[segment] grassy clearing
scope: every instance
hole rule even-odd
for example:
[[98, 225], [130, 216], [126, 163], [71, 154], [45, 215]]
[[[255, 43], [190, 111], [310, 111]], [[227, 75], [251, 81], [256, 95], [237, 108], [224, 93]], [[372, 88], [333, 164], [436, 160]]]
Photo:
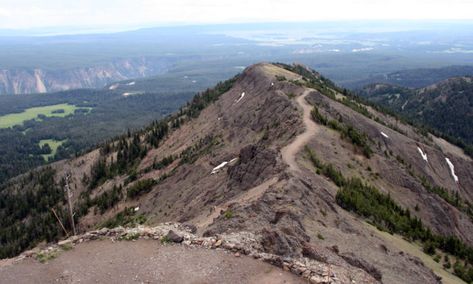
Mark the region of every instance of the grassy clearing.
[[[33, 119], [42, 120], [39, 116], [43, 115], [47, 117], [64, 117], [69, 115], [74, 114], [75, 110], [84, 108], [79, 108], [74, 105], [68, 104], [58, 104], [49, 106], [37, 107], [29, 108], [24, 111], [20, 113], [14, 113], [5, 115], [0, 117], [0, 128], [7, 128], [12, 127], [16, 125], [22, 125], [25, 121]], [[90, 109], [87, 110], [90, 111]]]
[[41, 148], [45, 145], [48, 144], [51, 149], [51, 153], [42, 155], [46, 162], [47, 161], [55, 156], [58, 148], [60, 146], [68, 140], [60, 140], [62, 141], [51, 139], [46, 139], [44, 140], [40, 140], [39, 145]]

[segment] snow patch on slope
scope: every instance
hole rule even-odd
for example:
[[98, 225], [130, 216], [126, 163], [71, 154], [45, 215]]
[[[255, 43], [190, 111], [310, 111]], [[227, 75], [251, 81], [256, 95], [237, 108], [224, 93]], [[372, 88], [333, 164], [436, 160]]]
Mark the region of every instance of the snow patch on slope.
[[226, 164], [229, 164], [227, 163], [229, 162], [225, 161], [223, 162], [214, 168], [213, 169], [211, 173], [211, 174], [215, 174], [216, 173], [226, 166]]
[[118, 84], [114, 84], [110, 86], [109, 89], [110, 90], [114, 90], [120, 85]]
[[235, 158], [229, 161], [225, 161], [218, 165], [219, 166], [214, 167], [212, 171], [211, 170], [211, 174], [215, 174], [219, 172], [222, 169], [229, 164], [230, 164], [236, 161], [239, 158]]
[[406, 101], [401, 107], [401, 108], [403, 111], [406, 105], [407, 105], [409, 101], [407, 99]]
[[239, 98], [240, 99], [238, 99], [234, 102], [237, 103], [243, 99], [245, 95], [245, 92], [242, 92]]
[[417, 147], [417, 148], [423, 159], [427, 162], [428, 162], [427, 153], [424, 153], [420, 147]]
[[451, 162], [449, 158], [446, 158], [447, 163], [450, 169], [451, 173], [452, 176], [456, 183], [457, 182], [459, 181], [459, 180], [457, 175], [455, 174], [454, 167], [453, 163]]

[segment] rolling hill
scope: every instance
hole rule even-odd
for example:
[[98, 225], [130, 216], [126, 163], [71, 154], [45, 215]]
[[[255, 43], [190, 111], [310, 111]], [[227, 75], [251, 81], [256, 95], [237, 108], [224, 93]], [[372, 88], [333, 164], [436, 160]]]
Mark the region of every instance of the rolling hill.
[[406, 88], [423, 88], [436, 83], [453, 77], [472, 76], [473, 74], [473, 66], [465, 65], [456, 65], [452, 66], [449, 66], [437, 68], [420, 68], [403, 70], [382, 75], [373, 76], [369, 79], [361, 80], [347, 84], [346, 87], [354, 89], [361, 89], [368, 85], [377, 83], [378, 84], [383, 84], [400, 86]]
[[[360, 95], [374, 102], [402, 115], [410, 120], [429, 127], [439, 132], [451, 137], [453, 141], [457, 140], [461, 144], [473, 144], [473, 77], [464, 76], [466, 77], [455, 77], [444, 80], [420, 89], [409, 89], [387, 84], [373, 84], [365, 87], [360, 93]], [[465, 145], [469, 152], [473, 154], [473, 149]]]

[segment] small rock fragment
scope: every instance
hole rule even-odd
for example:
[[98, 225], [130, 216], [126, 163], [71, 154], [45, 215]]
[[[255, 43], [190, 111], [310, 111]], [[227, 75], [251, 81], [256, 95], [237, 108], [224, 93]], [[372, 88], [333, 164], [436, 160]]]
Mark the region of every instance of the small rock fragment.
[[184, 239], [184, 238], [176, 233], [172, 230], [170, 230], [166, 236], [166, 238], [175, 243], [181, 243]]

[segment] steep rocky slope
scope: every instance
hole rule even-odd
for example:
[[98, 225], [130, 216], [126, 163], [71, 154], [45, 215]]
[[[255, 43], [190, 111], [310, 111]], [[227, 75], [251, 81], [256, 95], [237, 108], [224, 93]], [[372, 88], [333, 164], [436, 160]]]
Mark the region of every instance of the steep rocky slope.
[[[374, 217], [361, 217], [359, 211], [349, 212], [339, 201], [339, 191], [347, 188], [350, 177], [357, 177], [404, 208], [438, 236], [454, 236], [469, 247], [473, 245], [473, 227], [470, 204], [473, 200], [473, 162], [460, 149], [437, 137], [419, 135], [415, 129], [371, 108], [363, 106], [340, 93], [337, 88], [318, 74], [302, 67], [270, 64], [258, 64], [248, 68], [238, 77], [200, 95], [165, 123], [157, 123], [134, 135], [129, 135], [90, 153], [72, 160], [59, 162], [53, 165], [57, 184], [69, 173], [79, 231], [83, 232], [102, 226], [111, 227], [145, 222], [150, 225], [173, 221], [192, 224], [200, 235], [210, 238], [233, 234], [255, 234], [260, 252], [283, 257], [288, 260], [300, 258], [313, 261], [332, 275], [330, 283], [346, 283], [352, 281], [359, 283], [437, 283], [441, 277], [447, 284], [460, 281], [421, 251], [419, 240], [410, 243], [397, 235], [388, 235], [367, 223], [383, 227]], [[2, 191], [10, 192], [21, 186], [30, 187], [35, 177], [20, 177]], [[344, 180], [338, 181], [320, 163], [331, 166]], [[310, 279], [312, 275], [293, 268], [294, 273]]]
[[141, 78], [162, 73], [173, 63], [168, 60], [159, 58], [143, 57], [142, 58], [118, 59], [110, 63], [96, 65], [94, 66], [63, 70], [31, 69], [21, 68], [0, 70], [0, 95], [5, 94], [17, 94], [42, 93], [59, 91], [82, 88], [101, 88], [112, 82], [135, 78]]

